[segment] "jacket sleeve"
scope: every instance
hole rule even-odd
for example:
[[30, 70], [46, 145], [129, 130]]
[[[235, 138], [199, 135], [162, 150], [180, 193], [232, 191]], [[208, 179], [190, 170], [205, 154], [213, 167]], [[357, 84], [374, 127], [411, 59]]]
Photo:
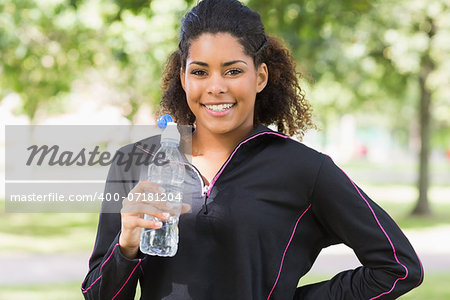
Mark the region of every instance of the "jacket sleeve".
[[[142, 272], [141, 263], [144, 255], [132, 260], [128, 259], [121, 254], [118, 241], [121, 225], [121, 218], [120, 213], [121, 201], [114, 203], [102, 203], [102, 212], [100, 213], [99, 222], [96, 239], [93, 252], [89, 261], [89, 271], [81, 287], [82, 292], [85, 299], [134, 299], [138, 278]], [[113, 164], [109, 170], [108, 177], [105, 187], [105, 193], [119, 194], [121, 199], [127, 195], [128, 191], [132, 185], [129, 181], [123, 180], [116, 180], [121, 177], [119, 168]]]
[[408, 240], [397, 225], [386, 212], [375, 203], [341, 170], [335, 165], [329, 157], [324, 157], [314, 188], [312, 200], [312, 210], [315, 216], [331, 237], [333, 243], [343, 243], [352, 248], [362, 265], [354, 270], [343, 271], [327, 281], [308, 285], [297, 288], [294, 299], [394, 299], [419, 285], [423, 280], [423, 269], [419, 259]]

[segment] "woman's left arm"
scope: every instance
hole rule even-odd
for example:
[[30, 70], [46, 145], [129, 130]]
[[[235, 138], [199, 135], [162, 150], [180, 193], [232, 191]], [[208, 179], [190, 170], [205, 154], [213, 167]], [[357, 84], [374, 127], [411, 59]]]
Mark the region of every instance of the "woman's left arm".
[[336, 275], [330, 280], [297, 288], [295, 299], [394, 299], [416, 287], [423, 281], [423, 270], [420, 260], [406, 237], [398, 226], [387, 213], [374, 202], [340, 169], [333, 162], [329, 157], [324, 157], [314, 188], [312, 204], [311, 208], [315, 216], [334, 240], [341, 242], [352, 248], [362, 265], [354, 270], [342, 272]]

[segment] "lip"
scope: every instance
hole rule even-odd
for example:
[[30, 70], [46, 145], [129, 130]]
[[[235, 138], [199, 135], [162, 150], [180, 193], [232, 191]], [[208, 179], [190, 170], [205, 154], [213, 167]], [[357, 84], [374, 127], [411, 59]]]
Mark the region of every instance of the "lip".
[[223, 105], [232, 104], [236, 104], [236, 102], [213, 102], [209, 103], [201, 103], [202, 106], [209, 105]]
[[[211, 116], [216, 117], [222, 117], [227, 115], [232, 111], [236, 104], [237, 103], [230, 103], [223, 102], [219, 103], [207, 103], [201, 104], [202, 108]], [[208, 105], [228, 105], [226, 104], [231, 104], [233, 105], [229, 108], [225, 110], [221, 111], [215, 111], [210, 109], [205, 106]]]

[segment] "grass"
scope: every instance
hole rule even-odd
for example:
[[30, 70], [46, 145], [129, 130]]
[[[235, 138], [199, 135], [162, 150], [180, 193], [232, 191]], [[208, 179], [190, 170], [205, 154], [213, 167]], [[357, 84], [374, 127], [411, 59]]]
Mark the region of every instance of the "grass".
[[431, 208], [432, 214], [428, 216], [424, 216], [410, 215], [414, 207], [414, 203], [402, 203], [387, 201], [380, 201], [377, 203], [385, 209], [402, 229], [417, 229], [422, 228], [424, 229], [436, 226], [445, 225], [450, 225], [450, 203], [432, 203]]
[[95, 227], [98, 221], [98, 214], [78, 213], [74, 214], [64, 213], [0, 213], [0, 232], [11, 234], [30, 235], [41, 237], [49, 237], [70, 234], [73, 229], [86, 230]]
[[[437, 273], [425, 274], [425, 280], [420, 286], [399, 298], [397, 299], [408, 300], [435, 300], [450, 299], [450, 285], [448, 284], [450, 281], [450, 272], [444, 273]], [[303, 285], [307, 284], [321, 281], [329, 279], [332, 276], [326, 275], [307, 275], [300, 280], [299, 285]]]
[[95, 237], [98, 219], [98, 215], [91, 213], [6, 213], [2, 209], [0, 212], [0, 252], [4, 252], [17, 251], [31, 253], [62, 253], [85, 251], [91, 251]]
[[364, 182], [359, 185], [367, 194], [370, 198], [376, 202], [393, 217], [402, 229], [413, 229], [428, 228], [441, 225], [450, 225], [450, 186], [440, 186], [434, 185], [429, 188], [429, 195], [431, 214], [423, 216], [412, 215], [411, 213], [415, 206], [418, 196], [418, 192], [415, 186], [410, 185], [390, 184], [376, 184]]
[[79, 300], [83, 298], [80, 288], [80, 282], [76, 282], [72, 283], [56, 284], [34, 285], [6, 286], [0, 286], [0, 300], [8, 300], [12, 299], [19, 300], [27, 300], [31, 299], [36, 300]]
[[[80, 289], [80, 282], [72, 282], [70, 283], [65, 283], [33, 285], [24, 285], [4, 286], [0, 285], [0, 300], [27, 300], [31, 299], [36, 300], [78, 300], [83, 299], [82, 293]], [[140, 289], [138, 284], [135, 299], [138, 300], [140, 297]]]

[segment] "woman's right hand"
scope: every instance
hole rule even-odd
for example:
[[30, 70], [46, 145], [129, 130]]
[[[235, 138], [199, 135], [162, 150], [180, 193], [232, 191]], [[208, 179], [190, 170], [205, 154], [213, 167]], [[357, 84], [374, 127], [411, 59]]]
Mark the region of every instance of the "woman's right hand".
[[[119, 246], [122, 254], [129, 259], [133, 259], [137, 256], [139, 249], [140, 239], [142, 228], [149, 228], [156, 229], [161, 228], [162, 224], [161, 221], [166, 221], [170, 216], [170, 209], [166, 207], [167, 202], [146, 201], [148, 193], [163, 193], [164, 189], [157, 184], [149, 181], [142, 180], [129, 192], [127, 199], [123, 199], [121, 214], [121, 232], [119, 238]], [[190, 210], [190, 206], [186, 204], [182, 204], [181, 214], [188, 212]], [[144, 219], [144, 214], [147, 214], [157, 218], [153, 220], [148, 220]]]

